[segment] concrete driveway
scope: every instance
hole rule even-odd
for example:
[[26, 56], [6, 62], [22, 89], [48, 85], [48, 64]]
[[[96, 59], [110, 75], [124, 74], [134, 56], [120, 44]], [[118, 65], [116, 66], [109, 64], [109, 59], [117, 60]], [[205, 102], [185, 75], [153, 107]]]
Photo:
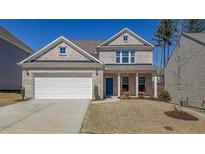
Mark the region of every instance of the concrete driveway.
[[34, 133], [79, 133], [88, 107], [91, 100], [31, 100], [28, 101], [3, 107], [0, 108], [0, 133], [11, 133], [18, 134], [29, 133], [27, 134]]

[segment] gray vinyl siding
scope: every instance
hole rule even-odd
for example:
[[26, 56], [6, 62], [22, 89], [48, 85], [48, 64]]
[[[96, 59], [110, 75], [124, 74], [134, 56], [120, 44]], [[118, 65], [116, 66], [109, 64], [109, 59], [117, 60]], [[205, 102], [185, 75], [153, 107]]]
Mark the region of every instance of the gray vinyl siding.
[[[183, 100], [187, 100], [187, 97], [189, 101], [188, 105], [190, 106], [202, 108], [202, 101], [205, 100], [205, 46], [197, 42], [183, 36], [182, 36], [181, 40], [180, 38], [181, 46], [178, 52], [182, 53], [182, 58], [186, 60], [184, 60], [184, 64], [181, 70], [182, 84], [182, 89], [180, 95], [181, 99]], [[176, 81], [177, 77], [172, 73], [177, 71], [177, 64], [175, 60], [176, 55], [176, 51], [174, 51], [165, 69], [165, 89], [169, 91], [171, 95], [173, 103], [177, 103], [179, 102], [178, 98], [178, 94]]]
[[27, 52], [26, 52], [22, 49], [16, 46], [11, 43], [0, 38], [0, 90], [19, 90], [21, 89], [22, 81], [22, 71], [20, 67], [15, 63], [17, 63], [21, 61], [27, 57]]

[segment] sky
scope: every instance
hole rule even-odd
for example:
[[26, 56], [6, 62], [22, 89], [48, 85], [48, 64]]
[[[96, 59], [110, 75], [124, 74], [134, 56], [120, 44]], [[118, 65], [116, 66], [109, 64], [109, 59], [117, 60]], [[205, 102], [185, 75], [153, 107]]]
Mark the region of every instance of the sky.
[[[0, 19], [0, 25], [6, 29], [11, 33], [30, 47], [36, 51], [43, 47], [55, 39], [60, 36], [64, 36], [68, 39], [75, 40], [82, 40], [86, 39], [93, 40], [105, 40], [109, 38], [121, 30], [126, 27], [130, 29], [143, 38], [154, 45], [156, 43], [152, 40], [158, 24], [159, 24], [160, 20], [138, 19], [128, 20], [130, 19], [107, 19], [103, 20], [101, 19], [97, 20], [93, 19], [79, 19], [75, 20], [67, 19], [58, 20], [60, 19], [53, 20], [47, 19], [49, 20], [42, 19], [36, 20], [38, 19], [10, 20], [4, 20]], [[153, 58], [154, 62], [156, 61], [154, 52]]]

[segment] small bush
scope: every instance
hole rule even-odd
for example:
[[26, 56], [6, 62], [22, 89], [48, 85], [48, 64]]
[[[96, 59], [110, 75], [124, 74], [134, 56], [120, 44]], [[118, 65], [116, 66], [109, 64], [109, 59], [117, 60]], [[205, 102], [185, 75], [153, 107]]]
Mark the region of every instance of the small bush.
[[166, 101], [167, 102], [171, 100], [171, 97], [168, 91], [164, 91], [162, 92], [158, 95], [158, 96], [161, 101]]
[[26, 99], [25, 98], [25, 88], [23, 86], [21, 89], [22, 100]]
[[95, 99], [98, 99], [96, 100], [100, 99], [98, 91], [98, 87], [99, 86], [95, 85], [94, 90]]

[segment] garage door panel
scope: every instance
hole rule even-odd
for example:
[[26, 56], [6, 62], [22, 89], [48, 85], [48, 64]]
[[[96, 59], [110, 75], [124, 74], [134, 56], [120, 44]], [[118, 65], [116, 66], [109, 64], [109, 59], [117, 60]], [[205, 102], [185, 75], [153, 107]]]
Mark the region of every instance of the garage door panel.
[[91, 99], [92, 97], [92, 78], [90, 77], [35, 77], [35, 98], [38, 99], [86, 99]]

